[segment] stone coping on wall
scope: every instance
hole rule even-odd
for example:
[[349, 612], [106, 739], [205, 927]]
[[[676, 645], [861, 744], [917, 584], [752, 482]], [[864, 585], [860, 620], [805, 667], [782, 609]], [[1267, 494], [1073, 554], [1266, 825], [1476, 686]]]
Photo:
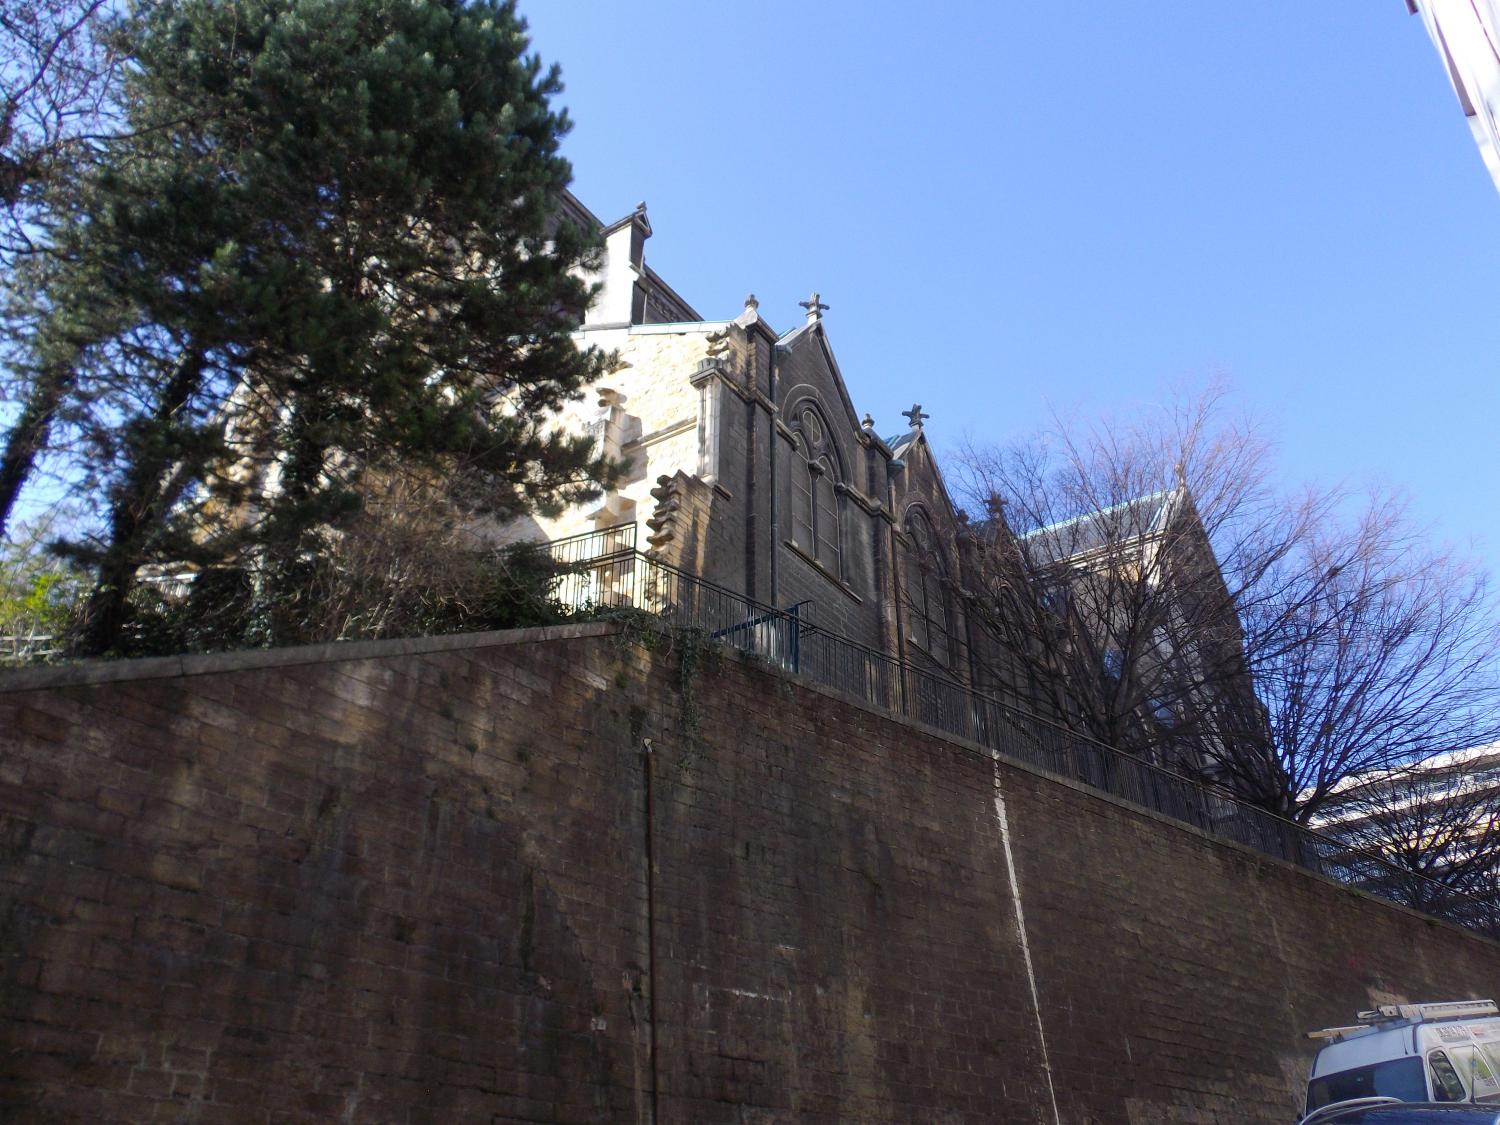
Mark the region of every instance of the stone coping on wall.
[[16, 669], [0, 672], [0, 694], [56, 688], [212, 674], [470, 650], [602, 636], [620, 632], [620, 626], [613, 622], [591, 622], [519, 629], [388, 640], [348, 641], [280, 648], [116, 660], [93, 660], [64, 665]]
[[[473, 650], [611, 636], [624, 631], [619, 623], [604, 621], [404, 639], [336, 642], [283, 648], [117, 660], [100, 660], [0, 672], [0, 694], [169, 678]], [[1236, 852], [1252, 860], [1289, 871], [1457, 933], [1488, 946], [1500, 946], [1500, 941], [1343, 883], [1329, 877], [1028, 763], [1005, 757], [978, 743], [874, 704], [858, 696], [819, 683], [737, 649], [725, 648], [722, 653], [747, 667], [788, 678], [799, 687], [901, 725], [984, 758], [1037, 777]]]

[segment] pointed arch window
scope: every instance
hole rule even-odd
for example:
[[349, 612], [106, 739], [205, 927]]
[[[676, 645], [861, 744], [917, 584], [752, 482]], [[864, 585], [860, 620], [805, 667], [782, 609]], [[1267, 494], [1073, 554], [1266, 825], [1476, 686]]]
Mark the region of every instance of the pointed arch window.
[[803, 437], [799, 434], [792, 439], [794, 452], [791, 478], [792, 494], [792, 541], [809, 552], [815, 551], [814, 523], [815, 497], [813, 485], [813, 475], [809, 470], [810, 460]]
[[791, 471], [791, 540], [833, 575], [841, 576], [842, 551], [841, 536], [841, 490], [836, 460], [826, 427], [817, 412], [809, 405], [797, 414], [793, 440], [793, 455]]
[[951, 662], [952, 636], [946, 565], [929, 520], [922, 511], [914, 511], [908, 516], [907, 531], [911, 545], [907, 552], [904, 580], [910, 638], [941, 664], [947, 665]]

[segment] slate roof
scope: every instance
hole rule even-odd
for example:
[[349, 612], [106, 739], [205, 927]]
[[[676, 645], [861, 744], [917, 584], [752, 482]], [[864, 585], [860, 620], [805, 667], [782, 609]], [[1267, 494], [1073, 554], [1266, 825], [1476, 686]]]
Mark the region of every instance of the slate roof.
[[1035, 530], [1021, 537], [1030, 544], [1041, 546], [1047, 557], [1046, 562], [1058, 562], [1085, 554], [1111, 544], [1119, 544], [1148, 535], [1161, 529], [1177, 490], [1164, 490]]
[[916, 441], [920, 433], [916, 428], [912, 430], [884, 439], [887, 446], [891, 450], [893, 458], [900, 458]]

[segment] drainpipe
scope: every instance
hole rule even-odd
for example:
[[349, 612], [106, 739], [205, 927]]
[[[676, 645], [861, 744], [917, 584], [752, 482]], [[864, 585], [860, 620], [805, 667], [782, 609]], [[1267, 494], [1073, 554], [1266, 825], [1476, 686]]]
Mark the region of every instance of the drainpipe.
[[[887, 541], [889, 550], [891, 591], [894, 612], [898, 667], [904, 669], [906, 661], [906, 633], [902, 600], [902, 580], [900, 554], [897, 538], [895, 476], [904, 470], [905, 464], [901, 458], [893, 458], [886, 463], [887, 508], [892, 518], [887, 527]], [[907, 705], [906, 676], [903, 669], [898, 675], [898, 707], [901, 714], [908, 714]]]
[[954, 604], [963, 611], [965, 636], [968, 650], [965, 662], [969, 688], [978, 690], [978, 659], [975, 646], [976, 630], [975, 616], [971, 609], [973, 599], [968, 594], [971, 584], [969, 580], [973, 564], [973, 542], [967, 516], [963, 515], [960, 521], [960, 534], [956, 542], [957, 577]]
[[654, 759], [652, 739], [646, 737], [643, 741], [642, 756], [644, 783], [644, 846], [645, 858], [648, 961], [647, 973], [649, 982], [648, 1011], [649, 1030], [648, 1049], [651, 1078], [650, 1104], [651, 1108], [650, 1120], [653, 1124], [659, 1120], [659, 1089], [660, 1085], [657, 1040], [657, 1023], [658, 1019], [657, 990], [658, 985], [656, 949], [657, 945], [656, 927], [653, 786], [653, 765]]
[[775, 427], [777, 396], [777, 350], [775, 342], [771, 341], [769, 349], [768, 378], [768, 396], [772, 404], [772, 411], [768, 418], [769, 441], [768, 445], [770, 505], [769, 605], [773, 608], [779, 607], [779, 540], [778, 536], [779, 520], [779, 490], [777, 484], [777, 452], [779, 438]]

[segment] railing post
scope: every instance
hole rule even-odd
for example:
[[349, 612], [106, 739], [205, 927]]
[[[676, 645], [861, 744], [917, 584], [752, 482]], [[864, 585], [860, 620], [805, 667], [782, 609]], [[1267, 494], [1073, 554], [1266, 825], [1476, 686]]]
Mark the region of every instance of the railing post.
[[800, 672], [800, 611], [803, 603], [797, 603], [789, 609], [789, 619], [791, 634], [789, 649], [790, 667], [793, 672]]

